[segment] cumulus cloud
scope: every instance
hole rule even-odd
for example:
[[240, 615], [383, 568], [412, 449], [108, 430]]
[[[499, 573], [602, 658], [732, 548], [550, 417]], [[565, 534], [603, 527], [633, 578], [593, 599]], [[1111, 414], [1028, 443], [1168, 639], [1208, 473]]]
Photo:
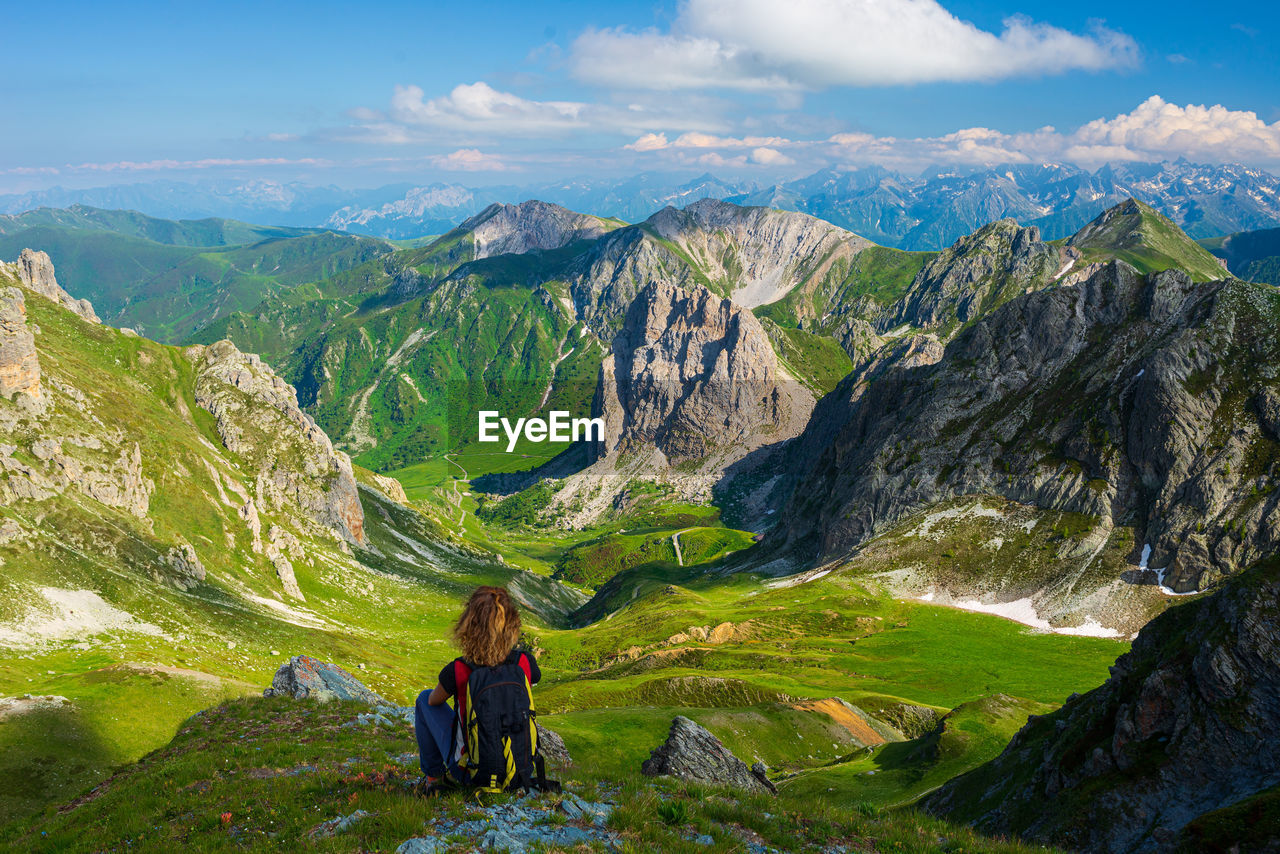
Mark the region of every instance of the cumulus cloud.
[[487, 129], [502, 132], [539, 133], [556, 132], [585, 126], [582, 113], [588, 105], [578, 102], [529, 100], [508, 92], [499, 91], [482, 81], [457, 86], [447, 95], [426, 100], [424, 89], [414, 85], [397, 86], [391, 99], [390, 118], [400, 124], [448, 128]]
[[505, 171], [508, 167], [504, 161], [496, 156], [484, 153], [474, 148], [470, 149], [459, 149], [447, 154], [431, 156], [427, 159], [434, 166], [438, 168], [453, 171]]
[[1127, 159], [1145, 159], [1153, 155], [1215, 160], [1226, 159], [1244, 162], [1274, 162], [1280, 160], [1280, 122], [1269, 124], [1259, 118], [1255, 112], [1231, 110], [1222, 105], [1174, 105], [1157, 96], [1152, 96], [1132, 112], [1109, 119], [1098, 119], [1087, 124], [1074, 134], [1068, 155], [1074, 159], [1089, 158], [1091, 154], [1105, 153], [1104, 159], [1114, 159], [1118, 152], [1128, 153]]
[[780, 166], [799, 162], [809, 166], [878, 164], [907, 170], [931, 164], [986, 166], [1009, 163], [1069, 162], [1092, 167], [1111, 161], [1157, 161], [1181, 157], [1211, 163], [1280, 164], [1280, 121], [1269, 125], [1252, 112], [1231, 110], [1223, 106], [1173, 105], [1154, 95], [1132, 111], [1109, 118], [1100, 118], [1067, 133], [1050, 126], [1027, 132], [1011, 133], [984, 127], [972, 127], [933, 137], [894, 137], [855, 132], [838, 133], [818, 140], [791, 140], [775, 137], [725, 137], [689, 132], [669, 141], [664, 134], [646, 134], [625, 148], [652, 156], [666, 156], [678, 163], [709, 162], [693, 159], [691, 152], [698, 150], [725, 158], [736, 150], [752, 149], [747, 157], [734, 160], [732, 165]]
[[860, 86], [910, 84], [943, 81], [978, 81], [1080, 70], [1094, 71], [1130, 65], [1137, 60], [1137, 46], [1129, 36], [1096, 25], [1088, 34], [1075, 33], [1021, 16], [1007, 18], [1000, 33], [984, 30], [953, 15], [935, 0], [794, 0], [783, 5], [770, 0], [687, 0], [670, 32], [594, 29], [584, 32], [573, 45], [569, 66], [581, 81], [621, 88], [662, 90], [724, 88], [751, 91], [782, 91], [842, 85]]

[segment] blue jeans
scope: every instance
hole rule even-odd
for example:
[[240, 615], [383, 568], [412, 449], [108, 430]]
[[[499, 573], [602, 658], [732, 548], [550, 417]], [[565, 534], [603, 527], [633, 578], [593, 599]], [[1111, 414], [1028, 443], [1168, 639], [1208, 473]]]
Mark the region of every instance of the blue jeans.
[[427, 702], [432, 690], [425, 690], [418, 696], [415, 706], [415, 733], [419, 749], [420, 765], [423, 774], [435, 778], [441, 778], [448, 772], [456, 778], [460, 777], [457, 764], [453, 761], [454, 735], [457, 718], [455, 711], [448, 703], [433, 707]]

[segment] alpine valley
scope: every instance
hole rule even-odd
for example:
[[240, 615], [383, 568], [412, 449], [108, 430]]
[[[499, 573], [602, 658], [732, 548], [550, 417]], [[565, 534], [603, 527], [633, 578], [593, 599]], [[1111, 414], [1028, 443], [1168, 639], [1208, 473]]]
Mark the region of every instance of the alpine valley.
[[[1258, 171], [1177, 163], [1153, 167], [1009, 169], [908, 179], [879, 169], [825, 174], [770, 188], [655, 179], [537, 193], [587, 210], [454, 188], [395, 188], [399, 198], [316, 193], [287, 228], [217, 218], [174, 220], [77, 204], [116, 199], [24, 199], [1, 222], [0, 353], [0, 837], [16, 850], [474, 851], [473, 821], [535, 850], [826, 852], [1280, 850], [1280, 359], [1276, 179]], [[448, 637], [461, 604], [477, 584], [505, 584], [524, 608], [525, 640], [545, 674], [534, 695], [567, 793], [477, 806], [468, 797], [412, 798], [417, 759], [405, 709], [454, 654]], [[476, 433], [480, 409], [514, 420], [562, 411], [605, 422], [599, 442], [484, 444]]]

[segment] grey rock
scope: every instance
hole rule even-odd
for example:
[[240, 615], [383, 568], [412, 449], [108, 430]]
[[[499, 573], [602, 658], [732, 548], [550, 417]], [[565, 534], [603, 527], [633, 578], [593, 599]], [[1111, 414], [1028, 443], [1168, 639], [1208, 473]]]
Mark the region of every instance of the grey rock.
[[25, 300], [21, 289], [14, 287], [0, 289], [0, 396], [11, 399], [20, 394], [34, 402], [42, 402], [40, 363], [35, 345], [35, 336], [26, 320]]
[[223, 340], [207, 347], [195, 346], [185, 351], [197, 367], [196, 402], [214, 416], [218, 434], [228, 450], [249, 460], [256, 470], [256, 510], [289, 508], [301, 511], [304, 516], [352, 544], [365, 545], [363, 510], [349, 457], [333, 448], [330, 438], [298, 404], [296, 390], [253, 354], [243, 354], [231, 342]]
[[57, 283], [53, 263], [47, 253], [26, 248], [20, 252], [18, 260], [12, 263], [0, 262], [0, 272], [6, 272], [17, 279], [24, 286], [36, 293], [66, 308], [89, 322], [97, 324], [101, 322], [89, 301], [72, 297]]
[[335, 700], [355, 700], [378, 706], [390, 705], [385, 699], [373, 692], [341, 667], [326, 663], [307, 655], [299, 655], [291, 658], [288, 663], [281, 666], [273, 677], [272, 685], [262, 693], [267, 697], [280, 696], [324, 701]]
[[[1166, 567], [1164, 583], [1178, 593], [1201, 590], [1273, 550], [1280, 541], [1280, 455], [1266, 435], [1270, 399], [1263, 389], [1276, 389], [1280, 346], [1274, 336], [1243, 335], [1234, 330], [1268, 325], [1280, 310], [1275, 290], [1234, 280], [1197, 284], [1176, 270], [1144, 276], [1122, 262], [1110, 262], [1081, 283], [1024, 294], [976, 320], [947, 345], [941, 361], [916, 367], [892, 366], [868, 386], [853, 374], [820, 403], [807, 429], [791, 448], [786, 467], [799, 473], [778, 527], [765, 547], [826, 560], [848, 555], [874, 537], [941, 502], [976, 495], [991, 495], [1040, 508], [1096, 516], [1102, 543], [1114, 525], [1133, 524], [1142, 543], [1151, 543], [1150, 567]], [[1234, 386], [1250, 377], [1260, 405], [1224, 406]], [[1082, 572], [1094, 550], [1077, 556]], [[1101, 588], [1114, 578], [1092, 581]]]
[[190, 590], [202, 583], [206, 577], [206, 571], [191, 543], [184, 543], [172, 548], [166, 553], [164, 561], [170, 572], [166, 573], [168, 580], [181, 590]]
[[673, 721], [666, 742], [653, 750], [650, 757], [642, 763], [641, 772], [647, 776], [666, 776], [730, 786], [751, 791], [772, 791], [757, 778], [746, 764], [735, 756], [710, 732], [686, 717], [676, 716]]
[[443, 840], [432, 837], [420, 837], [407, 840], [397, 847], [396, 854], [446, 854], [451, 846]]
[[474, 247], [474, 257], [478, 259], [507, 253], [520, 254], [536, 250], [556, 249], [578, 240], [593, 239], [605, 233], [610, 226], [605, 221], [593, 216], [576, 213], [560, 206], [534, 200], [516, 204], [494, 204], [461, 225], [459, 230], [470, 231]]
[[314, 839], [328, 838], [344, 832], [357, 823], [368, 817], [371, 814], [363, 810], [358, 810], [346, 816], [340, 816], [322, 823], [310, 831], [308, 835]]
[[572, 765], [572, 759], [562, 737], [558, 734], [535, 721], [538, 735], [538, 749], [549, 767], [561, 769], [567, 768]]

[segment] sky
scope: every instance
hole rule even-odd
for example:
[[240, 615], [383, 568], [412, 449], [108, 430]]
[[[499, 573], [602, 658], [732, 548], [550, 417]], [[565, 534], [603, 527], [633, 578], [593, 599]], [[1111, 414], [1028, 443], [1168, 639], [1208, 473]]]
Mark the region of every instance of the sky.
[[1093, 168], [1106, 162], [1188, 159], [1205, 163], [1239, 163], [1280, 172], [1280, 4], [1226, 0], [1213, 3], [996, 0], [686, 0], [682, 2], [428, 3], [21, 3], [5, 0], [6, 49], [0, 52], [0, 108], [9, 121], [0, 138], [0, 192], [200, 178], [226, 178], [357, 186], [440, 180], [475, 185], [619, 176], [652, 169], [769, 180], [871, 164], [914, 172], [932, 164], [966, 167], [1025, 162], [1065, 162]]

